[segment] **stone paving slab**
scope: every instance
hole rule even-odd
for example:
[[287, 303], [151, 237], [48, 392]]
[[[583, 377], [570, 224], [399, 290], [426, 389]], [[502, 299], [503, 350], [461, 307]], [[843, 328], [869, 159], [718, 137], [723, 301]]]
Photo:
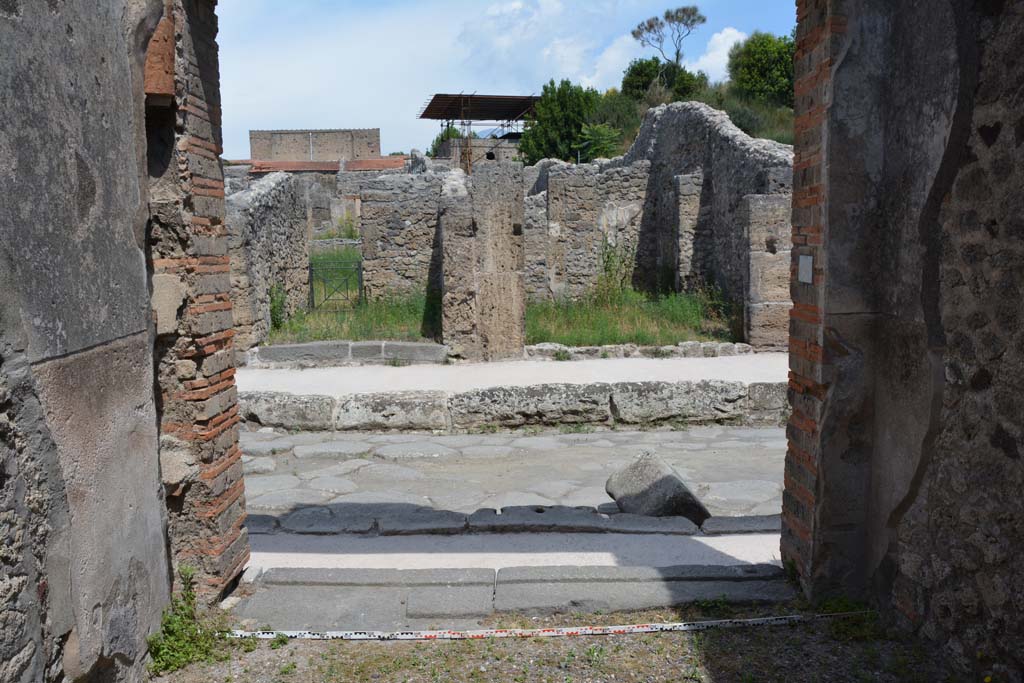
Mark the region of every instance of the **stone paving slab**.
[[498, 569], [510, 566], [637, 566], [660, 567], [684, 565], [780, 564], [779, 534], [702, 535], [545, 533], [371, 536], [346, 534], [318, 535], [279, 534], [250, 536], [252, 551], [249, 567], [252, 571], [289, 567], [355, 569], [374, 567], [401, 569], [468, 568]]

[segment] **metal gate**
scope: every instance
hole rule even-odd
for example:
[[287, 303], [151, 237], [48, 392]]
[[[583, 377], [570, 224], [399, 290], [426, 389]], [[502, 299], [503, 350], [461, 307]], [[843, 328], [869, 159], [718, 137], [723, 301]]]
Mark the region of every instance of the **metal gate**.
[[309, 285], [309, 310], [348, 310], [363, 302], [363, 273], [361, 260], [331, 260], [317, 259], [310, 262], [308, 279]]

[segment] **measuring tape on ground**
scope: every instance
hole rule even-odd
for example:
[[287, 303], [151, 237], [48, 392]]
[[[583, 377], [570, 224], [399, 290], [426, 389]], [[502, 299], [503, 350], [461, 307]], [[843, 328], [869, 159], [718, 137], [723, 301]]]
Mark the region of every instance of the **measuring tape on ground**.
[[479, 640], [501, 638], [532, 638], [623, 635], [634, 634], [701, 631], [717, 629], [742, 628], [760, 626], [782, 626], [828, 619], [845, 618], [873, 614], [869, 610], [843, 613], [816, 615], [794, 615], [740, 619], [606, 626], [585, 626], [531, 629], [434, 630], [413, 630], [389, 632], [377, 631], [252, 631], [234, 630], [227, 635], [231, 638], [269, 640], [284, 636], [290, 639], [311, 640], [378, 641], [420, 641]]

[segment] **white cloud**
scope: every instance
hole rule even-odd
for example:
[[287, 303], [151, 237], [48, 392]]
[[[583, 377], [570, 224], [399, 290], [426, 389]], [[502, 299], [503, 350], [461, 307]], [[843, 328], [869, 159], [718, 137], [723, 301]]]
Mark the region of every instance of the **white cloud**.
[[592, 71], [581, 76], [579, 80], [583, 85], [603, 91], [613, 87], [618, 88], [621, 84], [623, 73], [630, 62], [635, 58], [643, 56], [643, 47], [629, 34], [620, 36], [611, 42], [597, 57]]
[[686, 68], [692, 71], [703, 71], [708, 75], [712, 82], [723, 80], [727, 78], [728, 56], [731, 48], [736, 42], [741, 42], [747, 38], [747, 34], [732, 27], [728, 27], [711, 36], [703, 55], [694, 61], [687, 60], [685, 64]]

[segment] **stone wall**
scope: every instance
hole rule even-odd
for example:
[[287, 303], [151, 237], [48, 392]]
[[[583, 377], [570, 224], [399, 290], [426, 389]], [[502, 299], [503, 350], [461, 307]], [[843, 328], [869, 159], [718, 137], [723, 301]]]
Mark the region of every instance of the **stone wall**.
[[159, 626], [160, 613], [169, 595], [164, 507], [161, 493], [149, 299], [144, 240], [147, 202], [143, 76], [146, 45], [160, 18], [160, 1], [110, 0], [99, 13], [94, 2], [67, 0], [59, 5], [36, 2], [0, 2], [0, 100], [18, 105], [7, 108], [0, 135], [0, 317], [0, 681], [29, 683], [65, 680], [139, 681], [144, 675], [145, 636]]
[[270, 329], [270, 296], [272, 287], [279, 284], [285, 295], [285, 312], [289, 316], [308, 305], [309, 251], [312, 211], [310, 195], [320, 186], [307, 175], [275, 173], [254, 181], [247, 190], [229, 196], [227, 200], [227, 222], [231, 273], [231, 298], [233, 306], [236, 351], [240, 354], [264, 341]]
[[[548, 164], [545, 174], [546, 190], [527, 196], [527, 213], [525, 233], [526, 251], [529, 257], [527, 268], [527, 292], [530, 298], [539, 300], [578, 299], [593, 289], [603, 271], [605, 258], [621, 258], [630, 270], [637, 243], [649, 173], [649, 163], [641, 161], [630, 165], [603, 163], [576, 165], [557, 162]], [[531, 188], [543, 186], [534, 181]]]
[[1022, 680], [1022, 577], [1014, 551], [1024, 545], [1024, 506], [1020, 503], [1024, 359], [1022, 330], [1024, 177], [1024, 126], [1020, 113], [1024, 66], [1016, 56], [1024, 29], [1024, 8], [1018, 3], [891, 3], [880, 0], [800, 0], [796, 66], [797, 128], [793, 222], [790, 423], [782, 550], [812, 597], [840, 593], [872, 599], [891, 620], [934, 640], [976, 680]]
[[[747, 227], [736, 218], [744, 196], [754, 194], [788, 194], [792, 189], [792, 148], [775, 142], [749, 137], [732, 124], [727, 114], [699, 103], [689, 102], [660, 106], [649, 111], [634, 144], [621, 161], [626, 164], [646, 159], [651, 166], [637, 255], [636, 284], [645, 289], [670, 289], [701, 281], [720, 287], [727, 297], [738, 302], [745, 301], [748, 266]], [[690, 230], [694, 232], [689, 268], [679, 243], [681, 236]], [[693, 224], [692, 187], [700, 186], [699, 207]]]
[[328, 161], [372, 159], [381, 158], [380, 129], [306, 130], [250, 130], [250, 158], [254, 160], [269, 161]]
[[410, 173], [379, 174], [363, 183], [360, 204], [361, 216], [359, 226], [363, 241], [363, 275], [366, 295], [375, 298], [421, 292], [440, 287], [440, 246], [436, 240], [439, 201], [444, 178], [450, 171], [445, 168], [437, 169], [430, 163]]
[[169, 53], [174, 64], [174, 96], [168, 101], [153, 99], [147, 109], [150, 192], [150, 220], [146, 242], [151, 260], [151, 282], [156, 320], [155, 363], [159, 395], [160, 463], [168, 511], [169, 549], [174, 570], [186, 564], [196, 570], [197, 590], [206, 598], [215, 600], [241, 571], [249, 555], [238, 431], [237, 393], [234, 380], [234, 336], [231, 294], [231, 269], [225, 222], [225, 194], [221, 162], [221, 116], [215, 3], [210, 0], [169, 0], [166, 20], [174, 23]]
[[440, 205], [439, 232], [443, 252], [442, 323], [443, 339], [453, 357], [468, 360], [487, 361], [522, 357], [525, 343], [525, 291], [523, 271], [523, 180], [521, 163], [493, 163], [478, 168], [470, 179], [459, 170], [445, 176]]

